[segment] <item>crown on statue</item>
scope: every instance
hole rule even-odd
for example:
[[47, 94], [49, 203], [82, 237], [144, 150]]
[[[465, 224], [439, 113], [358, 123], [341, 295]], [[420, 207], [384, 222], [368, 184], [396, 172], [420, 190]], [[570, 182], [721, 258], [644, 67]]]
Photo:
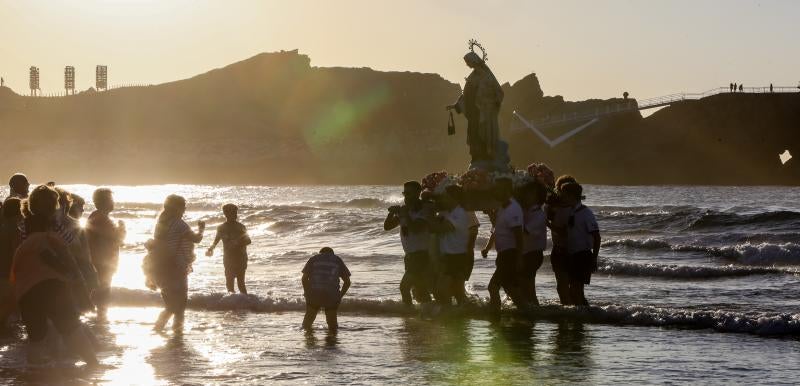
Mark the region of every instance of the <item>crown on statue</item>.
[[488, 61], [488, 56], [486, 51], [482, 45], [475, 39], [470, 39], [468, 43], [470, 51], [475, 53], [475, 49], [476, 47], [481, 50], [481, 55], [482, 59], [484, 62]]

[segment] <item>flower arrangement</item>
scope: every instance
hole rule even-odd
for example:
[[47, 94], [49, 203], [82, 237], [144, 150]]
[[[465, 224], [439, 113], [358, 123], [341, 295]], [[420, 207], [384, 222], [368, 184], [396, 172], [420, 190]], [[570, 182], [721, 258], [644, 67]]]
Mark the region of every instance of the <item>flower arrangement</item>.
[[447, 172], [443, 171], [435, 172], [430, 174], [423, 178], [421, 182], [423, 189], [433, 192], [435, 192], [438, 186], [444, 181], [449, 179]]
[[555, 184], [555, 179], [553, 171], [544, 163], [533, 163], [527, 167], [527, 172], [529, 176], [543, 184], [549, 188], [553, 188]]
[[471, 169], [460, 176], [459, 183], [465, 190], [487, 190], [491, 188], [492, 184], [492, 179], [488, 172], [482, 169]]

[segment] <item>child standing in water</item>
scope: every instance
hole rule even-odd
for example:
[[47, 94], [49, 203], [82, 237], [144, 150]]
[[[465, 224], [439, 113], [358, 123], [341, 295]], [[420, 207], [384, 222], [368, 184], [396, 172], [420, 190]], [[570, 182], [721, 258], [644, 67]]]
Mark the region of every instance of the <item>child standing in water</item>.
[[598, 264], [598, 257], [601, 240], [599, 229], [596, 219], [591, 209], [582, 204], [582, 186], [577, 183], [569, 182], [560, 187], [560, 191], [566, 204], [572, 211], [567, 223], [567, 247], [569, 255], [567, 267], [570, 283], [570, 297], [575, 305], [588, 305], [584, 292], [584, 286], [590, 283], [591, 274], [597, 270]]
[[[329, 331], [336, 332], [338, 328], [337, 312], [339, 304], [351, 285], [350, 277], [351, 273], [342, 260], [328, 246], [320, 249], [320, 253], [310, 258], [302, 270], [302, 282], [306, 304], [306, 312], [303, 322], [303, 328], [310, 331], [319, 309], [324, 307]], [[343, 282], [340, 290], [340, 278]]]
[[223, 261], [225, 272], [226, 282], [226, 286], [229, 293], [234, 293], [234, 279], [237, 283], [239, 292], [243, 294], [247, 294], [245, 283], [245, 274], [248, 259], [246, 247], [251, 244], [251, 240], [247, 234], [246, 227], [238, 221], [238, 207], [233, 204], [227, 204], [222, 207], [226, 222], [220, 225], [217, 229], [215, 240], [206, 253], [206, 256], [212, 256], [215, 248], [221, 240], [223, 243]]

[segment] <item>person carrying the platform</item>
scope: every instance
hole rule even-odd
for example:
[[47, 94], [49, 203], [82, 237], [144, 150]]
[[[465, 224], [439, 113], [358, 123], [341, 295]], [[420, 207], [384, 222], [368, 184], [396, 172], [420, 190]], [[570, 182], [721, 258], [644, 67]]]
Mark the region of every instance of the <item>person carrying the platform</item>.
[[568, 240], [567, 231], [568, 220], [572, 210], [571, 206], [566, 205], [561, 195], [557, 194], [560, 190], [560, 187], [567, 183], [572, 182], [576, 183], [575, 178], [569, 175], [562, 175], [555, 182], [555, 194], [548, 196], [547, 203], [545, 211], [547, 215], [547, 225], [551, 230], [552, 248], [550, 258], [552, 269], [554, 273], [556, 281], [556, 288], [561, 305], [570, 305], [574, 304], [570, 296], [570, 281], [567, 266], [569, 255], [567, 245]]
[[520, 281], [527, 298], [532, 305], [539, 305], [535, 287], [535, 276], [543, 261], [543, 252], [546, 247], [547, 241], [546, 215], [543, 207], [546, 196], [546, 188], [538, 182], [525, 184], [521, 190], [521, 205], [523, 209], [524, 226], [523, 231], [524, 235], [522, 252], [523, 268], [520, 272]]
[[521, 254], [523, 247], [523, 215], [522, 208], [512, 196], [513, 190], [512, 180], [506, 178], [495, 179], [495, 197], [500, 206], [496, 211], [494, 233], [494, 243], [497, 254], [495, 263], [496, 269], [490, 280], [488, 287], [490, 298], [490, 307], [494, 310], [499, 312], [501, 305], [499, 290], [503, 288], [518, 308], [526, 305], [525, 297], [518, 281], [517, 273], [521, 267]]
[[471, 272], [473, 257], [469, 252], [472, 221], [461, 205], [463, 192], [461, 187], [454, 185], [446, 187], [445, 192], [437, 197], [437, 202], [439, 214], [431, 227], [434, 232], [438, 234], [440, 256], [440, 270], [437, 283], [439, 297], [437, 300], [446, 306], [450, 305], [451, 298], [455, 298], [458, 305], [464, 305], [467, 299], [464, 285]]
[[575, 305], [589, 306], [584, 293], [584, 286], [590, 283], [591, 274], [598, 269], [598, 257], [601, 240], [598, 224], [592, 210], [581, 203], [583, 196], [583, 190], [581, 185], [570, 182], [561, 186], [560, 190], [566, 205], [572, 209], [568, 222], [567, 229], [568, 242], [567, 246], [569, 255], [567, 266], [570, 280], [570, 297]]
[[401, 243], [405, 254], [404, 259], [405, 271], [400, 284], [400, 290], [403, 303], [412, 307], [412, 290], [417, 301], [421, 303], [430, 303], [432, 287], [434, 281], [429, 252], [430, 238], [429, 223], [433, 216], [434, 211], [431, 205], [421, 200], [422, 186], [418, 181], [409, 181], [404, 184], [403, 189], [404, 205], [390, 207], [384, 223], [384, 230], [388, 231], [400, 227], [400, 233]]

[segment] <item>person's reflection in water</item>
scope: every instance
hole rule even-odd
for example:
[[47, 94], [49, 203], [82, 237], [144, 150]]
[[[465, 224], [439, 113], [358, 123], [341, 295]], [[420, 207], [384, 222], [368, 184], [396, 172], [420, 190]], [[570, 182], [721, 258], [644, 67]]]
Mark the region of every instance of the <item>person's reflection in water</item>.
[[502, 320], [491, 324], [492, 333], [491, 350], [491, 354], [494, 362], [499, 363], [506, 363], [510, 362], [527, 364], [532, 363], [535, 358], [535, 351], [534, 322], [527, 320]]
[[400, 343], [403, 356], [405, 361], [421, 361], [425, 362], [440, 361], [451, 363], [459, 363], [468, 362], [470, 355], [470, 348], [469, 319], [455, 317], [450, 319], [431, 322], [412, 318], [404, 319], [399, 336], [401, 337]]
[[573, 377], [575, 378], [563, 379], [566, 383], [581, 382], [585, 382], [589, 375], [584, 371], [574, 371], [574, 369], [579, 368], [588, 370], [594, 367], [591, 361], [589, 347], [587, 343], [587, 333], [583, 323], [562, 321], [558, 323], [553, 339], [552, 344], [554, 367], [566, 368], [570, 370], [557, 371], [567, 377]]
[[[329, 349], [336, 348], [339, 343], [338, 334], [337, 332], [326, 332], [324, 339], [324, 347]], [[307, 349], [313, 349], [319, 347], [319, 340], [313, 331], [306, 331], [305, 335], [306, 345]]]
[[189, 345], [187, 345], [182, 334], [175, 334], [167, 338], [164, 345], [154, 348], [146, 359], [148, 363], [152, 366], [157, 377], [169, 381], [169, 383], [176, 383], [183, 384], [188, 383], [186, 379], [187, 374], [202, 374], [212, 365]]

